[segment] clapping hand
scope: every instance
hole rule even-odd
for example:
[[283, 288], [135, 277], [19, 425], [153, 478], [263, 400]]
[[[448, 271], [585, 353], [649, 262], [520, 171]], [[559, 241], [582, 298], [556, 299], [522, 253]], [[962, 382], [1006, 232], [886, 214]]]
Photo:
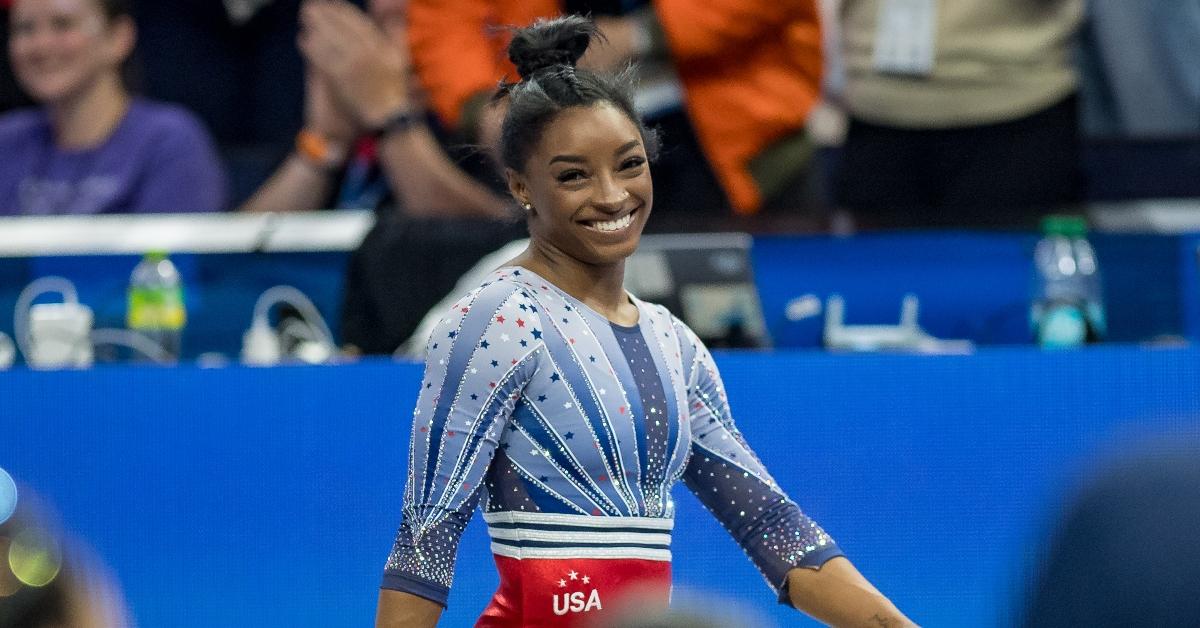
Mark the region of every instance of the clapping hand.
[[332, 94], [332, 100], [352, 115], [357, 126], [366, 130], [379, 129], [392, 115], [410, 104], [407, 55], [376, 26], [368, 15], [345, 0], [306, 0], [301, 11], [302, 30], [299, 40], [300, 50], [317, 78]]

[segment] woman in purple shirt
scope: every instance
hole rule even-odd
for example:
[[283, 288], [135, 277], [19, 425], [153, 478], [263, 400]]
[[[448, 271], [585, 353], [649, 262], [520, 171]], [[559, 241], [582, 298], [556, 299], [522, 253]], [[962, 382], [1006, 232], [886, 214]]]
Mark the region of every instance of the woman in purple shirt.
[[226, 190], [224, 175], [210, 138], [193, 115], [177, 107], [133, 98], [123, 80], [122, 71], [136, 44], [135, 28], [125, 0], [15, 0], [10, 19], [10, 57], [17, 80], [39, 107], [0, 116], [0, 215], [25, 215], [216, 211], [224, 209]]

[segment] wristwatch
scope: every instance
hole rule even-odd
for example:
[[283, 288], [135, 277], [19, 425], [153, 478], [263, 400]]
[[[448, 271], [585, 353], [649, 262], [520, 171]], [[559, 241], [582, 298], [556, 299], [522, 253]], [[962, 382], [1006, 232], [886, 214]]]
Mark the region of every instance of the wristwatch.
[[376, 128], [372, 130], [372, 134], [376, 139], [380, 139], [391, 134], [405, 131], [419, 124], [423, 121], [420, 115], [407, 107], [398, 110], [385, 119], [383, 123]]

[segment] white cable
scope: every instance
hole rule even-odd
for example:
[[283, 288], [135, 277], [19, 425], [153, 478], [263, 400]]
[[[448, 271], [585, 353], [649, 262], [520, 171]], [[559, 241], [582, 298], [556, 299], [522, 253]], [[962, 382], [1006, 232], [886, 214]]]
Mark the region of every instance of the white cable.
[[16, 348], [10, 337], [2, 332], [0, 332], [0, 370], [5, 370], [11, 367], [15, 361], [16, 352]]
[[286, 303], [295, 307], [310, 329], [317, 337], [312, 339], [328, 348], [331, 354], [336, 352], [336, 347], [332, 333], [319, 311], [309, 298], [297, 288], [286, 285], [278, 285], [268, 289], [261, 294], [255, 305], [252, 324], [257, 323], [269, 325], [269, 316], [271, 307], [278, 303]]
[[95, 345], [111, 345], [127, 347], [140, 353], [145, 357], [159, 364], [170, 364], [175, 362], [161, 345], [143, 334], [130, 330], [111, 328], [94, 329], [90, 335], [91, 342]]
[[63, 297], [65, 303], [78, 304], [78, 296], [75, 286], [70, 280], [57, 276], [49, 276], [36, 279], [27, 285], [19, 294], [14, 309], [14, 337], [21, 354], [28, 360], [30, 343], [28, 319], [33, 302], [40, 295], [50, 292], [59, 292]]
[[308, 341], [321, 343], [322, 339], [319, 331], [314, 329], [308, 322], [292, 318], [289, 318], [282, 323], [278, 332], [279, 337], [281, 341], [291, 340], [298, 341]]

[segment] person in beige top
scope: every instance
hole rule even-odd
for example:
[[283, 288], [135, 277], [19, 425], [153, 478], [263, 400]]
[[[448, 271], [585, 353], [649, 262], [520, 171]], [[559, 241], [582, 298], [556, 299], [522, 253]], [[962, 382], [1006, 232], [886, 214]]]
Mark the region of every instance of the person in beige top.
[[852, 118], [834, 189], [838, 205], [851, 210], [866, 224], [938, 225], [1021, 224], [1032, 216], [1078, 201], [1080, 190], [1076, 102], [1077, 78], [1072, 54], [1083, 15], [1083, 0], [842, 0], [839, 10], [846, 77], [841, 100]]

